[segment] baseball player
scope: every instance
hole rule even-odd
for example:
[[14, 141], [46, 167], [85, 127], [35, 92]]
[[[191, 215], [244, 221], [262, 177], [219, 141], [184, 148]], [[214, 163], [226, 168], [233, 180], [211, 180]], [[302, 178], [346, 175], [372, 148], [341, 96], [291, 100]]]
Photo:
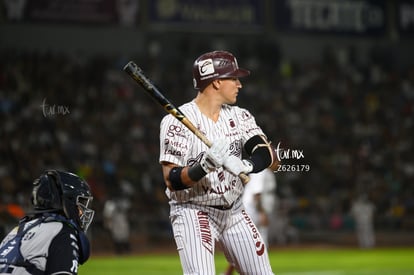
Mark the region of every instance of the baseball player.
[[[228, 51], [214, 51], [203, 54], [195, 60], [193, 67], [193, 78], [194, 86], [198, 91], [197, 96], [191, 101], [179, 107], [192, 123], [212, 141], [212, 147], [208, 147], [171, 115], [164, 116], [160, 126], [160, 160], [167, 189], [166, 193], [170, 200], [170, 218], [176, 244], [184, 274], [215, 274], [214, 255], [217, 241], [223, 250], [228, 261], [242, 274], [273, 274], [265, 244], [256, 226], [244, 208], [241, 199], [244, 186], [238, 175], [242, 173], [256, 173], [268, 167], [274, 168], [278, 165], [272, 148], [261, 128], [257, 125], [253, 116], [248, 110], [235, 106], [239, 90], [242, 86], [239, 78], [248, 76], [250, 72], [239, 67], [236, 58]], [[242, 160], [243, 151], [249, 157]]]
[[93, 218], [95, 212], [87, 207], [92, 199], [91, 191], [87, 183], [74, 174], [62, 171], [48, 170], [33, 182], [32, 201], [34, 208], [34, 213], [21, 219], [18, 226], [10, 232], [0, 244], [0, 274], [17, 274], [21, 275], [32, 274], [36, 275], [45, 274], [78, 274], [78, 265], [87, 262], [89, 255], [89, 243], [85, 233]]
[[351, 213], [355, 220], [357, 237], [360, 248], [366, 249], [367, 248], [371, 248], [375, 246], [375, 232], [374, 225], [375, 205], [369, 200], [368, 195], [363, 193], [364, 194], [360, 194], [356, 200], [352, 202], [351, 209]]

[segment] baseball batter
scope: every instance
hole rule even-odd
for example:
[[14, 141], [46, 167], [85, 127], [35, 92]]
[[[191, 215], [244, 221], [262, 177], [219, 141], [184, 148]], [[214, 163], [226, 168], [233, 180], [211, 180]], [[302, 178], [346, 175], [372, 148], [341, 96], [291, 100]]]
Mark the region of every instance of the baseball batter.
[[[250, 75], [249, 71], [238, 67], [237, 60], [231, 53], [224, 51], [214, 51], [202, 55], [194, 61], [193, 76], [194, 86], [198, 91], [197, 96], [191, 101], [179, 107], [191, 122], [213, 142], [212, 147], [208, 147], [171, 115], [164, 117], [160, 126], [160, 160], [167, 189], [166, 193], [170, 200], [170, 216], [175, 240], [184, 274], [215, 274], [214, 255], [217, 241], [222, 248], [229, 262], [234, 265], [241, 274], [273, 274], [269, 261], [266, 246], [256, 226], [244, 209], [241, 198], [244, 186], [238, 175], [242, 173], [256, 173], [268, 167], [276, 167], [277, 163], [273, 150], [265, 135], [250, 112], [235, 105], [238, 93], [242, 85], [238, 78]], [[250, 157], [242, 159], [243, 150]]]

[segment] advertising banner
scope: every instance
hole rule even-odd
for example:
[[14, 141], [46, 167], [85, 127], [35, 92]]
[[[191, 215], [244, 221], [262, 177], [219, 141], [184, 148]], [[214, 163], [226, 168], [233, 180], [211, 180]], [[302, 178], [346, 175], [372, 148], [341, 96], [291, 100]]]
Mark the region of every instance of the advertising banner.
[[149, 18], [150, 24], [161, 24], [169, 26], [177, 26], [191, 28], [205, 27], [210, 28], [219, 26], [222, 27], [262, 27], [264, 23], [264, 0], [154, 0], [148, 1], [149, 7]]
[[305, 0], [282, 0], [274, 2], [275, 15], [274, 22], [278, 31], [309, 33], [351, 34], [356, 35], [381, 35], [385, 34], [387, 21], [386, 17], [385, 0], [380, 0], [376, 1], [372, 0], [317, 0], [313, 1]]

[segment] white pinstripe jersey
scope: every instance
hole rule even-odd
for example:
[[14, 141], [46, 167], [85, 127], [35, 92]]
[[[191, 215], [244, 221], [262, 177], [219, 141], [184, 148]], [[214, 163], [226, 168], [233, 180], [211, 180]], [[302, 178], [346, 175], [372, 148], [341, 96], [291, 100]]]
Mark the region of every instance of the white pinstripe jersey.
[[[215, 122], [200, 112], [200, 111], [194, 100], [178, 107], [194, 125], [211, 141], [226, 138], [230, 144], [229, 153], [241, 158], [242, 153], [242, 149], [246, 141], [256, 135], [264, 135], [263, 130], [257, 125], [253, 116], [245, 109], [235, 106], [223, 105], [217, 122]], [[240, 179], [222, 168], [220, 168], [215, 171], [208, 174], [191, 188], [179, 191], [170, 192], [167, 188], [166, 193], [172, 202], [191, 202], [202, 205], [231, 205], [235, 200], [239, 198], [243, 191], [243, 185]], [[191, 166], [200, 161], [208, 147], [175, 118], [171, 115], [167, 115], [162, 119], [160, 127], [160, 154], [159, 161], [173, 163], [179, 166]]]

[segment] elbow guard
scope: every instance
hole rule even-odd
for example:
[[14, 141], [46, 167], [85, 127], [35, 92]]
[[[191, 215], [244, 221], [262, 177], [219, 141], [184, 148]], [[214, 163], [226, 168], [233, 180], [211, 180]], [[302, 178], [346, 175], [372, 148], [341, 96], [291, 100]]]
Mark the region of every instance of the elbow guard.
[[276, 161], [274, 151], [272, 147], [268, 141], [263, 136], [257, 135], [251, 138], [246, 142], [245, 147], [246, 152], [250, 156], [250, 160], [253, 164], [253, 169], [252, 173], [256, 173], [261, 171], [269, 167], [273, 170]]

